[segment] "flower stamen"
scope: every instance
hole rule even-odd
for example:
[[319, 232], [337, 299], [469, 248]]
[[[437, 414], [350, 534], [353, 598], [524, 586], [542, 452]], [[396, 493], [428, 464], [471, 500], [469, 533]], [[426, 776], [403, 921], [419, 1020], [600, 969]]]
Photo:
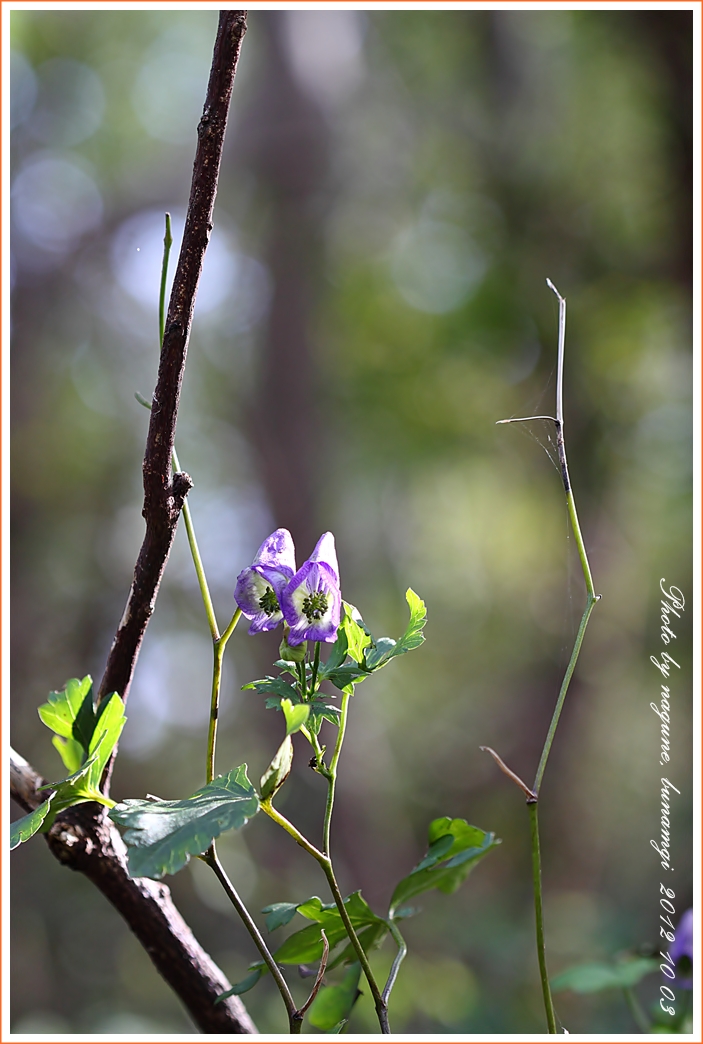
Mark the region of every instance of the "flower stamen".
[[302, 606], [302, 610], [309, 622], [320, 620], [328, 610], [328, 599], [326, 594], [322, 591], [318, 590], [307, 595], [304, 600]]
[[278, 599], [272, 587], [268, 586], [263, 594], [260, 598], [258, 603], [261, 610], [269, 617], [280, 611]]

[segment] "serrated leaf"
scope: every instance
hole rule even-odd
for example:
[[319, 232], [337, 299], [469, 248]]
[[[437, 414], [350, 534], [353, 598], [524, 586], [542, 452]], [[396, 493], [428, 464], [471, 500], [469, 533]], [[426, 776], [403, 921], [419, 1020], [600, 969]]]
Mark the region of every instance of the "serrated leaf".
[[[445, 817], [430, 824], [428, 853], [418, 866], [396, 886], [390, 903], [390, 916], [394, 917], [394, 911], [409, 899], [426, 891], [436, 888], [445, 893], [451, 893], [457, 889], [477, 863], [500, 842], [495, 836], [470, 825], [464, 819], [451, 819]], [[442, 840], [446, 837], [451, 838], [451, 842]]]
[[[81, 680], [73, 678], [68, 680], [63, 690], [59, 692], [50, 692], [48, 702], [42, 705], [38, 709], [39, 716], [43, 723], [59, 736], [75, 739], [81, 743], [81, 737], [74, 734], [74, 726], [86, 697], [90, 697], [92, 708], [92, 679], [89, 675]], [[87, 751], [89, 736], [84, 746]]]
[[346, 1022], [357, 999], [360, 994], [358, 988], [361, 970], [361, 965], [357, 962], [349, 967], [341, 984], [322, 988], [315, 999], [309, 1011], [309, 1020], [312, 1025], [324, 1032], [332, 1032], [342, 1023]]
[[652, 958], [637, 958], [617, 964], [611, 964], [596, 962], [575, 966], [562, 972], [551, 980], [552, 990], [557, 991], [569, 989], [576, 993], [587, 994], [613, 988], [630, 988], [638, 984], [642, 978], [658, 970], [659, 962]]
[[30, 839], [42, 826], [50, 810], [50, 799], [47, 799], [32, 812], [19, 819], [11, 824], [10, 850], [13, 850], [22, 843]]
[[267, 769], [261, 778], [260, 783], [262, 800], [270, 798], [281, 788], [291, 771], [293, 756], [293, 747], [291, 737], [287, 735]]
[[123, 837], [129, 848], [129, 872], [131, 877], [148, 877], [159, 879], [166, 874], [174, 874], [187, 864], [191, 856], [204, 853], [214, 839], [227, 830], [241, 828], [259, 809], [258, 797], [246, 774], [246, 765], [242, 765], [224, 776], [220, 776], [194, 793], [190, 798], [173, 801], [128, 800], [111, 809], [110, 818], [118, 824], [129, 828]]
[[264, 966], [258, 967], [242, 980], [234, 985], [227, 991], [221, 994], [216, 998], [214, 1003], [217, 1004], [232, 996], [237, 996], [246, 993], [256, 985], [265, 970]]
[[265, 921], [267, 929], [270, 932], [286, 925], [291, 921], [298, 909], [298, 903], [275, 903], [263, 908], [261, 912], [267, 915]]
[[253, 689], [259, 694], [273, 693], [283, 698], [289, 699], [293, 704], [297, 704], [301, 702], [300, 696], [296, 688], [288, 683], [281, 676], [273, 677], [267, 676], [266, 678], [250, 682], [242, 687], [244, 690]]
[[310, 713], [311, 708], [309, 703], [293, 705], [291, 701], [287, 699], [282, 699], [280, 706], [285, 716], [286, 722], [286, 735], [289, 736], [299, 730], [306, 722]]

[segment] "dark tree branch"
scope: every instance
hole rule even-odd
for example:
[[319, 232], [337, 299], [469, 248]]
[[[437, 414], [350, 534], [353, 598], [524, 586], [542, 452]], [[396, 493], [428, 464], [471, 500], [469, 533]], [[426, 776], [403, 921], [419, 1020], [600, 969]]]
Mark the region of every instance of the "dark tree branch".
[[[245, 11], [222, 11], [220, 17], [203, 115], [198, 128], [198, 139], [184, 237], [171, 294], [143, 465], [145, 535], [135, 568], [131, 590], [109, 654], [98, 694], [100, 699], [115, 691], [126, 701], [144, 633], [150, 619], [183, 504], [192, 482], [184, 473], [171, 476], [171, 461], [181, 387], [197, 289], [210, 233], [231, 93], [241, 43], [246, 27]], [[210, 1033], [257, 1033], [256, 1029], [238, 996], [215, 1005], [216, 998], [232, 986], [199, 944], [173, 904], [168, 887], [151, 880], [129, 878], [124, 842], [101, 806], [91, 802], [76, 806], [59, 815], [46, 837], [50, 848], [59, 862], [86, 875], [122, 915], [164, 979], [170, 984], [201, 1030]], [[44, 782], [25, 760], [11, 752], [11, 797], [28, 812], [37, 807], [47, 795], [38, 791]], [[109, 768], [102, 782], [107, 793]]]
[[178, 407], [196, 294], [205, 252], [212, 227], [212, 218], [232, 87], [241, 41], [246, 28], [246, 13], [241, 11], [222, 11], [220, 16], [205, 104], [198, 130], [198, 139], [184, 235], [170, 299], [143, 465], [145, 535], [136, 565], [130, 593], [110, 651], [98, 694], [100, 700], [115, 691], [126, 701], [143, 636], [152, 613], [165, 565], [170, 551], [183, 501], [193, 483], [185, 473], [171, 477], [171, 458], [174, 442]]
[[[233, 996], [216, 1005], [216, 997], [230, 989], [231, 985], [222, 972], [198, 943], [172, 901], [168, 886], [145, 878], [133, 879], [128, 876], [125, 845], [115, 826], [105, 818], [80, 815], [81, 810], [96, 808], [92, 802], [64, 813], [51, 829], [47, 839], [52, 853], [64, 865], [85, 874], [116, 908], [147, 952], [158, 971], [175, 992], [201, 1031], [208, 1033], [255, 1034], [257, 1030], [240, 999]], [[23, 758], [11, 750], [11, 797], [28, 813], [45, 799], [47, 792], [38, 790], [45, 782]]]

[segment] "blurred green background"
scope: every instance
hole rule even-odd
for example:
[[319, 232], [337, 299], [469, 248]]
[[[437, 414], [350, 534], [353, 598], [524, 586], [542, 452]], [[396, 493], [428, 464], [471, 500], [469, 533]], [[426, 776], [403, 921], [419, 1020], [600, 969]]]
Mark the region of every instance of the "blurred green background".
[[[440, 815], [462, 816], [504, 839], [455, 896], [430, 893], [405, 929], [411, 950], [390, 1003], [393, 1030], [408, 1033], [535, 1033], [544, 1029], [534, 949], [528, 826], [523, 799], [478, 746], [489, 744], [522, 776], [532, 779], [585, 598], [548, 425], [494, 427], [499, 418], [553, 411], [558, 308], [547, 275], [568, 299], [565, 412], [572, 479], [600, 602], [594, 614], [544, 782], [541, 813], [549, 970], [657, 943], [659, 863], [648, 842], [658, 836], [659, 728], [649, 702], [659, 698], [659, 580], [677, 584], [688, 598], [673, 654], [682, 667], [673, 678], [674, 884], [679, 914], [691, 902], [691, 13], [686, 11], [255, 11], [251, 12], [236, 81], [212, 239], [196, 310], [176, 441], [182, 464], [196, 482], [189, 499], [219, 618], [229, 620], [236, 577], [271, 529], [291, 528], [301, 562], [326, 528], [336, 533], [344, 597], [358, 606], [375, 634], [398, 635], [405, 621], [404, 590], [411, 585], [428, 603], [427, 643], [358, 689], [344, 752], [332, 841], [341, 884], [384, 912], [394, 884], [423, 856], [428, 821]], [[217, 19], [215, 11], [13, 11], [12, 16], [12, 742], [50, 780], [62, 770], [35, 708], [70, 676], [99, 676], [126, 598], [141, 537], [141, 464], [148, 417], [133, 394], [151, 395], [156, 375], [158, 276], [165, 209], [180, 236]], [[17, 1032], [190, 1032], [192, 1024], [115, 912], [87, 881], [60, 868], [39, 838], [12, 856], [13, 1029]], [[207, 628], [181, 526], [136, 671], [112, 795], [181, 797], [203, 783], [211, 652]], [[228, 647], [218, 769], [247, 761], [256, 781], [282, 738], [282, 719], [240, 686], [268, 669], [279, 637], [248, 638], [243, 628]], [[326, 893], [320, 871], [273, 823], [261, 816], [221, 845], [224, 862], [251, 909]], [[234, 982], [258, 954], [200, 863], [168, 881], [189, 924]], [[622, 996], [557, 996], [559, 1015], [571, 1032], [632, 1032]], [[319, 830], [325, 791], [297, 737], [298, 761], [278, 804], [314, 838]], [[268, 978], [244, 998], [261, 1032], [284, 1031], [284, 1009]], [[356, 1008], [349, 1031], [375, 1031], [368, 996]], [[640, 990], [645, 1005], [657, 999], [656, 976]]]

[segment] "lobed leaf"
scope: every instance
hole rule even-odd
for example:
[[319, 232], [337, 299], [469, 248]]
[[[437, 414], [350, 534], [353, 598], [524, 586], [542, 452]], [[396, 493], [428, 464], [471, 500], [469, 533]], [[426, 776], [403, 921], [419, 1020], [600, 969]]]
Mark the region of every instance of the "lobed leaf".
[[[92, 679], [89, 675], [82, 679], [69, 679], [62, 691], [49, 693], [48, 701], [37, 709], [43, 723], [59, 736], [75, 739], [87, 750], [92, 731], [86, 736], [86, 721], [89, 717], [87, 710], [81, 715], [81, 709], [87, 700], [92, 712]], [[80, 714], [80, 724], [76, 726]]]
[[242, 690], [253, 689], [259, 694], [273, 693], [280, 697], [288, 699], [295, 705], [301, 702], [300, 696], [296, 688], [284, 680], [281, 676], [275, 677], [267, 676], [266, 678], [250, 682], [242, 687]]
[[261, 912], [267, 915], [265, 923], [268, 931], [271, 932], [275, 930], [279, 927], [283, 927], [291, 921], [298, 909], [298, 903], [275, 903], [263, 908]]
[[425, 857], [412, 872], [397, 885], [391, 899], [389, 914], [393, 918], [397, 909], [409, 899], [424, 892], [435, 888], [449, 894], [458, 888], [478, 862], [501, 841], [493, 835], [470, 825], [464, 820], [444, 817], [431, 822], [429, 830], [429, 848]]
[[121, 826], [129, 827], [123, 838], [129, 847], [129, 872], [131, 877], [148, 877], [159, 879], [166, 874], [174, 874], [187, 864], [191, 856], [204, 853], [214, 839], [227, 830], [240, 828], [259, 811], [259, 800], [246, 774], [246, 765], [242, 765], [223, 776], [218, 777], [186, 799], [171, 801], [128, 800], [111, 809], [110, 818]]
[[263, 963], [259, 963], [251, 973], [242, 980], [234, 985], [227, 991], [221, 994], [216, 998], [214, 1003], [217, 1004], [232, 996], [237, 996], [247, 992], [257, 984], [263, 973], [267, 970]]
[[[289, 923], [297, 911], [305, 918], [314, 922], [290, 936], [274, 954], [277, 961], [283, 964], [301, 964], [319, 960], [323, 953], [322, 928], [325, 932], [331, 949], [347, 938], [346, 928], [335, 903], [323, 904], [319, 897], [315, 896], [299, 904], [277, 903], [265, 908], [262, 912], [268, 914], [266, 922], [269, 931]], [[350, 919], [356, 930], [380, 925], [384, 933], [388, 930], [385, 921], [375, 915], [359, 892], [355, 892], [345, 899], [344, 903]], [[338, 958], [334, 963], [340, 963]]]

